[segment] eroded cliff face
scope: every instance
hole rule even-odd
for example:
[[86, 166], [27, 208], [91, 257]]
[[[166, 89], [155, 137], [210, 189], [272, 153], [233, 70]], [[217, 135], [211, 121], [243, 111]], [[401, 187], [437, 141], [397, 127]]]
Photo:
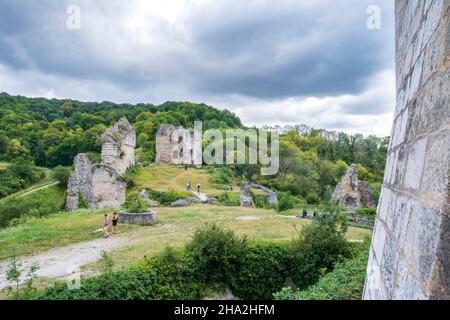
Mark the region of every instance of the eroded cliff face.
[[360, 208], [375, 208], [376, 205], [373, 196], [372, 190], [370, 186], [367, 182], [359, 180], [359, 172], [357, 164], [352, 164], [349, 168], [346, 173], [341, 179], [334, 192], [332, 197], [334, 201], [338, 202], [347, 209], [352, 212]]
[[69, 179], [66, 203], [66, 209], [71, 210], [77, 209], [82, 201], [88, 208], [113, 207], [120, 207], [125, 203], [126, 183], [123, 176], [128, 168], [135, 164], [135, 156], [136, 134], [134, 130], [126, 118], [122, 118], [115, 125], [108, 128], [102, 136], [102, 144], [101, 163], [92, 165], [88, 158], [85, 154], [80, 154], [75, 157], [74, 164], [75, 169]]

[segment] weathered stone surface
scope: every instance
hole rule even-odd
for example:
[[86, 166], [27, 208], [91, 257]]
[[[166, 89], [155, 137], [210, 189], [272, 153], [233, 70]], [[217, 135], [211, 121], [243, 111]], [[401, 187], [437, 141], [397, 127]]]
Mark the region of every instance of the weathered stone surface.
[[158, 206], [157, 202], [151, 199], [150, 198], [147, 190], [143, 189], [139, 194], [147, 203], [150, 206], [148, 207], [154, 208], [158, 207]]
[[182, 127], [176, 127], [172, 125], [161, 125], [158, 130], [156, 137], [156, 154], [155, 163], [160, 164], [180, 164], [201, 166], [202, 161], [201, 138], [195, 134], [193, 130], [185, 129]]
[[266, 187], [262, 185], [258, 184], [250, 183], [248, 183], [241, 186], [240, 193], [240, 203], [242, 207], [255, 207], [255, 204], [254, 204], [252, 195], [250, 190], [255, 189], [260, 190], [267, 194], [268, 198], [267, 199], [269, 204], [272, 205], [277, 205], [278, 203], [278, 198], [277, 193]]
[[73, 210], [79, 208], [79, 196], [83, 197], [84, 201], [89, 208], [94, 208], [96, 204], [93, 188], [92, 167], [91, 163], [86, 154], [78, 154], [74, 160], [74, 166], [75, 170], [70, 176], [68, 182], [66, 204], [66, 210]]
[[149, 211], [151, 212], [141, 213], [127, 213], [123, 212], [119, 213], [119, 222], [146, 226], [153, 225], [157, 223], [157, 215], [156, 211]]
[[189, 206], [189, 201], [188, 201], [185, 199], [181, 199], [171, 203], [171, 207], [185, 207]]
[[92, 165], [85, 154], [80, 154], [76, 156], [74, 162], [75, 170], [69, 179], [67, 192], [66, 207], [69, 210], [73, 210], [79, 207], [80, 196], [89, 208], [114, 207], [119, 207], [125, 203], [126, 182], [123, 177], [124, 174], [129, 167], [135, 164], [135, 150], [136, 134], [126, 118], [121, 118], [118, 123], [106, 130], [102, 137], [103, 146], [102, 144], [101, 163]]
[[360, 208], [375, 208], [376, 206], [371, 187], [367, 182], [362, 181], [358, 180], [359, 178], [359, 168], [357, 164], [352, 164], [349, 168], [346, 173], [341, 179], [339, 183], [336, 187], [332, 196], [333, 200], [340, 203], [341, 205], [345, 207], [351, 212], [356, 210]]
[[95, 199], [96, 203], [96, 207], [100, 208], [105, 207], [115, 207], [117, 208], [121, 206], [125, 203], [126, 189], [127, 183], [121, 176], [117, 174], [113, 168], [103, 165], [97, 165], [99, 164], [93, 166], [93, 177], [92, 182]]
[[126, 118], [121, 118], [116, 124], [108, 128], [102, 135], [102, 143], [101, 163], [111, 167], [120, 175], [124, 175], [127, 169], [135, 164], [135, 157], [136, 135], [135, 131]]
[[397, 105], [383, 188], [380, 201], [369, 260], [364, 293], [364, 299], [450, 299], [450, 216], [449, 212], [450, 186], [450, 51], [450, 0], [410, 1], [400, 0], [396, 2], [397, 82]]

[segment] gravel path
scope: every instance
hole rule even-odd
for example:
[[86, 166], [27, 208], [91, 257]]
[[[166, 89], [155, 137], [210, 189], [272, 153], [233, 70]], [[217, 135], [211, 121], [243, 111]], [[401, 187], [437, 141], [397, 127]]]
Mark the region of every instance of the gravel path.
[[[30, 267], [35, 261], [39, 266], [37, 273], [37, 277], [43, 277], [64, 280], [70, 275], [70, 270], [75, 270], [84, 265], [97, 261], [101, 256], [102, 251], [111, 251], [129, 243], [130, 237], [125, 235], [113, 235], [107, 239], [102, 238], [91, 241], [73, 244], [66, 247], [56, 248], [50, 250], [46, 252], [31, 256], [18, 258], [17, 263], [24, 277]], [[8, 284], [6, 280], [6, 271], [11, 261], [2, 261], [0, 264], [0, 290], [6, 288]]]

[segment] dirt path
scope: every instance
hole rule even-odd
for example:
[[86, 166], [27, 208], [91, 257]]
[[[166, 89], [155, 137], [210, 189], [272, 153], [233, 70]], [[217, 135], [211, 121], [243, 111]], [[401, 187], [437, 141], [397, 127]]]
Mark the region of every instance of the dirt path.
[[41, 190], [48, 188], [55, 185], [59, 184], [59, 182], [50, 182], [50, 183], [40, 187], [27, 192], [20, 195], [19, 196], [19, 197], [23, 197], [38, 191]]
[[[91, 241], [78, 243], [65, 247], [52, 249], [46, 252], [31, 256], [18, 258], [17, 263], [23, 274], [26, 274], [31, 265], [35, 262], [40, 266], [37, 272], [37, 277], [43, 277], [64, 280], [71, 274], [67, 273], [84, 265], [97, 261], [101, 256], [102, 251], [111, 251], [129, 243], [130, 235], [114, 235], [107, 239], [98, 239]], [[0, 290], [6, 288], [8, 284], [6, 280], [6, 272], [10, 261], [2, 261], [0, 264]]]

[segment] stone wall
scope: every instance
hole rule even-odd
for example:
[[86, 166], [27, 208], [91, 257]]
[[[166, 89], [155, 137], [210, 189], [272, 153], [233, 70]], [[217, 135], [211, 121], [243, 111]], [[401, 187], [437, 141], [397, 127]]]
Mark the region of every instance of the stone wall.
[[89, 208], [114, 207], [119, 207], [125, 203], [126, 183], [123, 176], [128, 168], [135, 164], [135, 155], [136, 133], [126, 118], [122, 118], [114, 125], [108, 128], [102, 136], [101, 163], [92, 165], [88, 158], [85, 154], [80, 154], [75, 157], [74, 164], [75, 169], [69, 178], [66, 202], [66, 209], [71, 210], [77, 209], [83, 200]]
[[278, 197], [277, 193], [266, 187], [260, 184], [248, 183], [249, 184], [244, 184], [240, 189], [240, 205], [243, 207], [255, 207], [255, 204], [254, 204], [252, 195], [250, 190], [255, 189], [260, 190], [267, 194], [267, 200], [269, 205], [277, 205], [278, 203]]
[[202, 164], [201, 143], [201, 138], [194, 134], [194, 130], [186, 129], [182, 127], [176, 127], [172, 125], [161, 125], [157, 132], [156, 139], [156, 154], [155, 163], [160, 164], [181, 164], [194, 165], [198, 166]]
[[449, 205], [450, 131], [450, 0], [438, 0], [418, 1], [396, 0], [396, 22], [397, 104], [382, 193], [377, 216], [368, 266], [364, 295], [364, 299], [450, 299], [450, 209]]
[[376, 205], [373, 197], [373, 193], [369, 183], [359, 180], [359, 166], [356, 164], [352, 164], [349, 168], [336, 187], [333, 193], [332, 198], [334, 201], [338, 202], [347, 209], [351, 212], [361, 208], [375, 208]]

